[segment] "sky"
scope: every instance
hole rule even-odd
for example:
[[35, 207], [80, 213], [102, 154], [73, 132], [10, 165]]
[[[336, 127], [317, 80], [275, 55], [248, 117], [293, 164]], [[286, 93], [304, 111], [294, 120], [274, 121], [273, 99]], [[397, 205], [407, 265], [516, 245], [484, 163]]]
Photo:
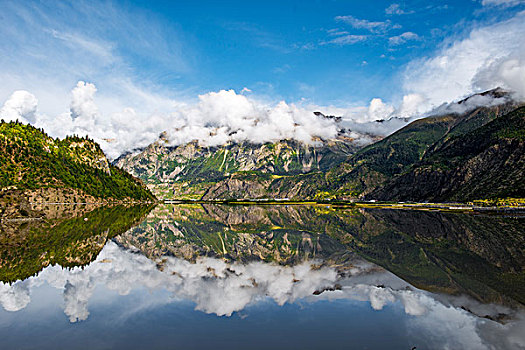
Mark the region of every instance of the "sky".
[[[1, 0], [0, 6], [0, 117], [6, 120], [17, 119], [40, 126], [54, 136], [85, 133], [95, 138], [111, 157], [153, 141], [162, 130], [171, 130], [173, 142], [180, 143], [196, 138], [217, 145], [231, 139], [228, 135], [235, 131], [235, 139], [260, 142], [289, 137], [306, 140], [313, 136], [332, 137], [336, 128], [306, 115], [315, 110], [343, 116], [351, 125], [395, 117], [420, 116], [444, 103], [455, 101], [474, 93], [500, 86], [516, 92], [517, 97], [525, 97], [525, 0], [405, 1], [198, 1], [24, 1]], [[380, 133], [387, 134], [402, 125], [396, 122]], [[209, 141], [210, 128], [225, 130], [211, 132], [218, 137]], [[246, 126], [262, 121], [257, 127]]]

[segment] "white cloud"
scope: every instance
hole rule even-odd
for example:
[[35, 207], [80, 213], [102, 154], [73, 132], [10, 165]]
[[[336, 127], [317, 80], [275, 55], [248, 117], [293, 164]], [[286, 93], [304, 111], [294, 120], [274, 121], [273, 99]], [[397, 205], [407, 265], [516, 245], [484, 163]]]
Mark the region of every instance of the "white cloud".
[[344, 16], [336, 16], [334, 20], [348, 24], [356, 29], [365, 29], [371, 32], [382, 32], [389, 29], [393, 26], [390, 21], [371, 21], [363, 19], [359, 19], [355, 17], [350, 15]]
[[0, 303], [6, 311], [15, 312], [24, 309], [30, 302], [30, 285], [29, 281], [21, 281], [12, 285], [0, 283]]
[[397, 36], [390, 37], [389, 40], [389, 44], [392, 45], [400, 45], [405, 43], [408, 41], [417, 41], [422, 39], [415, 33], [411, 32], [405, 32]]
[[389, 15], [398, 15], [411, 14], [415, 12], [413, 11], [407, 11], [401, 8], [400, 4], [394, 3], [385, 9], [385, 13]]
[[154, 112], [164, 112], [178, 104], [173, 99], [185, 100], [188, 90], [176, 86], [172, 91], [151, 82], [142, 75], [150, 76], [151, 71], [137, 70], [141, 62], [149, 62], [150, 65], [173, 74], [184, 74], [192, 69], [185, 57], [192, 56], [191, 47], [186, 47], [182, 36], [151, 14], [146, 15], [131, 7], [123, 8], [113, 3], [80, 0], [73, 2], [55, 2], [51, 3], [31, 2], [24, 6], [15, 1], [5, 1], [1, 3], [2, 21], [0, 28], [0, 99], [5, 101], [14, 90], [29, 91], [39, 98], [39, 109], [42, 114], [57, 115], [64, 112], [68, 106], [70, 87], [80, 80], [88, 80], [96, 84], [100, 89], [97, 103], [106, 115], [129, 107], [134, 108], [143, 118]]
[[367, 115], [368, 119], [363, 121], [371, 121], [384, 119], [388, 119], [395, 111], [394, 107], [385, 104], [382, 100], [378, 98], [374, 98], [370, 103]]
[[519, 57], [506, 57], [494, 62], [490, 65], [479, 70], [474, 79], [474, 83], [482, 89], [488, 88], [492, 86], [502, 86], [516, 93], [518, 98], [525, 99], [525, 48], [519, 55]]
[[313, 137], [319, 137], [326, 139], [334, 138], [337, 134], [337, 127], [334, 121], [321, 118], [314, 115], [313, 111], [282, 101], [275, 105], [269, 105], [236, 93], [232, 90], [223, 90], [199, 96], [199, 103], [186, 108], [182, 108], [172, 114], [174, 124], [172, 128], [168, 129], [171, 142], [175, 144], [182, 144], [193, 140], [197, 140], [206, 145], [219, 145], [229, 141], [249, 141], [255, 143], [261, 143], [286, 139], [295, 139], [307, 143], [313, 143]]
[[367, 40], [368, 36], [364, 35], [356, 35], [346, 34], [348, 35], [343, 35], [333, 39], [321, 43], [322, 45], [326, 44], [345, 45], [350, 45]]
[[[144, 298], [134, 298], [135, 308], [114, 315], [120, 322], [152, 305], [157, 307], [180, 301], [191, 301], [199, 311], [220, 316], [229, 316], [261, 301], [268, 299], [279, 305], [298, 302], [311, 303], [323, 300], [352, 300], [370, 303], [374, 310], [379, 311], [387, 307], [400, 307], [408, 317], [400, 317], [398, 322], [405, 322], [409, 337], [425, 348], [462, 349], [507, 349], [520, 348], [525, 344], [523, 311], [496, 305], [481, 304], [470, 298], [432, 294], [416, 289], [394, 275], [372, 264], [359, 259], [350, 260], [343, 275], [334, 268], [323, 265], [321, 261], [312, 261], [293, 266], [287, 266], [258, 262], [244, 264], [211, 258], [199, 258], [194, 263], [173, 257], [163, 257], [163, 271], [157, 269], [157, 263], [134, 251], [127, 250], [110, 241], [104, 248], [95, 261], [83, 268], [62, 269], [58, 266], [49, 266], [34, 277], [11, 284], [0, 283], [0, 302], [6, 311], [16, 312], [30, 305], [32, 296], [41, 292], [40, 286], [48, 285], [63, 295], [64, 312], [71, 323], [89, 319], [90, 308], [101, 304], [105, 306], [120, 295], [126, 295], [132, 292], [144, 294]], [[510, 319], [503, 325], [474, 315], [464, 309], [478, 310], [481, 315], [497, 316], [501, 314], [509, 315]], [[95, 289], [114, 291], [103, 298], [94, 298]], [[312, 294], [332, 287], [340, 283], [342, 290], [326, 291], [319, 295]], [[165, 293], [153, 293], [156, 291], [167, 291], [172, 297], [166, 300]], [[107, 315], [106, 322], [114, 322], [113, 315]], [[44, 293], [48, 298], [50, 293], [48, 288]], [[39, 295], [36, 300], [45, 300]]]
[[161, 132], [168, 131], [171, 144], [176, 145], [196, 140], [207, 146], [222, 145], [229, 141], [246, 141], [256, 143], [292, 139], [311, 144], [315, 143], [314, 138], [330, 139], [336, 137], [338, 128], [334, 120], [330, 120], [315, 116], [311, 110], [282, 101], [274, 105], [265, 103], [231, 90], [212, 92], [200, 96], [197, 104], [180, 104], [172, 113], [154, 113], [147, 115], [139, 113], [132, 108], [127, 108], [111, 113], [102, 113], [97, 104], [97, 89], [94, 84], [79, 81], [71, 93], [70, 111], [53, 116], [37, 113], [37, 99], [27, 92], [15, 92], [0, 111], [0, 116], [7, 120], [19, 119], [25, 122], [31, 122], [36, 126], [42, 128], [55, 137], [64, 137], [71, 134], [88, 135], [101, 144], [102, 148], [110, 158], [116, 158], [123, 152], [148, 145], [156, 140]]
[[401, 117], [412, 116], [423, 115], [425, 111], [426, 100], [425, 97], [419, 94], [409, 94], [404, 96], [399, 110], [399, 114]]
[[429, 110], [446, 102], [454, 101], [480, 91], [492, 89], [498, 86], [517, 91], [520, 99], [525, 98], [524, 89], [525, 35], [525, 14], [519, 14], [509, 20], [472, 30], [466, 38], [452, 42], [441, 49], [432, 57], [415, 60], [408, 65], [405, 73], [403, 87], [407, 94], [418, 94], [425, 97], [426, 109]]
[[36, 113], [37, 109], [38, 101], [35, 96], [30, 93], [26, 91], [21, 90], [13, 92], [0, 110], [0, 118], [6, 121], [13, 121], [18, 120], [22, 122], [36, 123]]
[[503, 6], [507, 7], [514, 6], [525, 3], [525, 0], [482, 0], [482, 5], [485, 6]]

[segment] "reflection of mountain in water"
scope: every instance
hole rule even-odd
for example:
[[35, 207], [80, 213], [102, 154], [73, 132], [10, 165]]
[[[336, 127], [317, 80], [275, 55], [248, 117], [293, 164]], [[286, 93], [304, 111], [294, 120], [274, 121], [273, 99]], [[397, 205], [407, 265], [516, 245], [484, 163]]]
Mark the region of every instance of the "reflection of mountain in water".
[[[160, 205], [147, 214], [151, 208], [139, 207], [98, 208], [90, 211], [85, 208], [49, 215], [47, 221], [3, 224], [1, 234], [1, 279], [7, 283], [0, 283], [0, 303], [6, 311], [24, 310], [44, 284], [62, 294], [64, 310], [71, 322], [88, 319], [91, 308], [102, 301], [118, 303], [110, 295], [144, 295], [144, 305], [137, 304], [137, 311], [152, 304], [164, 306], [182, 300], [192, 302], [199, 311], [224, 316], [243, 311], [262, 300], [270, 300], [279, 305], [301, 301], [309, 303], [321, 300], [349, 300], [369, 303], [373, 310], [380, 310], [386, 306], [402, 308], [416, 330], [443, 348], [485, 349], [494, 348], [511, 349], [525, 342], [522, 333], [525, 318], [519, 303], [524, 303], [524, 245], [523, 218], [515, 218], [431, 212], [335, 209], [329, 206], [290, 206]], [[94, 296], [102, 290], [109, 294], [102, 298]], [[152, 291], [168, 291], [168, 295]]]
[[126, 207], [98, 208], [90, 211], [86, 208], [58, 212], [51, 210], [46, 221], [1, 224], [0, 237], [0, 277], [2, 281], [10, 282], [32, 276], [46, 266], [57, 264], [63, 267], [83, 266], [94, 260], [110, 238], [123, 247], [139, 251], [154, 262], [159, 270], [167, 269], [167, 255], [194, 263], [202, 257], [216, 258], [228, 263], [272, 262], [282, 266], [297, 266], [306, 263], [333, 268], [342, 277], [360, 260], [356, 254], [387, 269], [414, 286], [431, 291], [455, 295], [467, 294], [482, 302], [494, 302], [508, 304], [525, 303], [525, 249], [524, 218], [415, 211], [335, 209], [329, 206], [293, 206], [159, 205], [141, 223], [134, 227], [151, 209], [147, 207]]
[[[353, 301], [350, 305], [365, 302], [375, 311], [388, 307], [400, 308], [399, 321], [406, 320], [415, 331], [437, 348], [486, 349], [510, 349], [525, 342], [521, 331], [524, 324], [523, 313], [503, 306], [481, 304], [470, 298], [436, 295], [414, 288], [396, 276], [355, 256], [347, 259], [345, 263], [334, 266], [321, 260], [308, 261], [286, 266], [258, 261], [246, 263], [230, 262], [218, 258], [200, 257], [193, 262], [175, 257], [163, 257], [162, 269], [153, 261], [143, 255], [109, 242], [94, 262], [83, 268], [63, 269], [57, 266], [48, 267], [36, 276], [10, 285], [0, 283], [0, 302], [6, 310], [17, 311], [25, 308], [39, 291], [38, 287], [47, 284], [62, 294], [64, 311], [72, 323], [89, 318], [90, 308], [108, 307], [108, 300], [118, 303], [114, 298], [116, 294], [125, 295], [133, 293], [134, 306], [123, 315], [113, 316], [103, 324], [119, 323], [146, 308], [152, 305], [164, 310], [180, 300], [192, 301], [196, 310], [221, 316], [229, 316], [261, 301], [271, 301], [279, 305], [298, 302], [304, 305], [321, 301]], [[485, 318], [499, 319], [505, 314], [504, 324], [489, 321]], [[166, 293], [155, 293], [166, 290], [170, 296], [166, 297]], [[105, 291], [102, 298], [100, 294], [101, 289]], [[349, 304], [340, 304], [347, 309]]]
[[523, 304], [525, 292], [525, 248], [524, 218], [515, 218], [432, 212], [380, 210], [336, 210], [326, 206], [225, 206], [215, 205], [189, 206], [158, 206], [143, 223], [115, 239], [120, 245], [137, 248], [147, 256], [160, 261], [161, 256], [170, 255], [194, 261], [199, 256], [220, 257], [230, 261], [270, 261], [282, 264], [295, 264], [314, 258], [332, 261], [334, 266], [344, 259], [345, 252], [352, 251], [386, 268], [412, 284], [424, 289], [452, 294], [466, 293], [483, 302], [509, 302], [513, 299]]
[[43, 220], [27, 221], [16, 221], [4, 222], [0, 224], [0, 281], [9, 282], [24, 279], [37, 273], [46, 266], [58, 264], [63, 267], [70, 267], [86, 265], [95, 259], [109, 239], [127, 230], [133, 225], [141, 221], [153, 207], [133, 206], [94, 207], [82, 205], [69, 205], [65, 206], [49, 205], [38, 209], [45, 215]]

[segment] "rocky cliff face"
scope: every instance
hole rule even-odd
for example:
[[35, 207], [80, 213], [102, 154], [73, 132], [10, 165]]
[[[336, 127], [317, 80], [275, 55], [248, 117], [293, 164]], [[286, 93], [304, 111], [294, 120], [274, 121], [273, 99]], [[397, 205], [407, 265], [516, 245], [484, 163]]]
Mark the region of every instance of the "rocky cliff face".
[[[194, 193], [200, 198], [210, 186], [219, 181], [226, 179], [225, 188], [219, 189], [221, 193], [233, 189], [237, 194], [247, 190], [256, 198], [263, 193], [256, 189], [261, 187], [254, 183], [250, 183], [249, 178], [250, 173], [256, 173], [260, 175], [260, 182], [267, 184], [268, 173], [275, 178], [318, 171], [325, 171], [339, 164], [358, 149], [357, 145], [343, 139], [337, 139], [326, 141], [318, 140], [317, 145], [310, 145], [291, 140], [265, 144], [233, 143], [218, 147], [204, 147], [195, 142], [173, 147], [168, 146], [168, 142], [162, 134], [158, 141], [137, 153], [132, 153], [122, 156], [116, 160], [114, 164], [149, 183], [152, 188], [159, 190], [163, 184], [170, 184], [169, 191], [175, 191], [179, 197], [185, 193], [179, 184], [191, 185]], [[243, 185], [239, 183], [244, 175], [247, 184]], [[203, 187], [197, 185], [203, 183], [210, 184]]]
[[[474, 108], [464, 113], [452, 113], [420, 119], [382, 140], [364, 148], [349, 157], [345, 161], [326, 171], [272, 179], [261, 181], [253, 177], [245, 177], [242, 184], [230, 178], [220, 181], [212, 186], [204, 195], [203, 199], [268, 198], [286, 198], [299, 200], [310, 199], [349, 199], [366, 198], [388, 200], [433, 201], [454, 199], [460, 201], [469, 198], [486, 198], [481, 193], [490, 187], [490, 191], [485, 194], [493, 196], [525, 196], [522, 190], [523, 177], [522, 142], [510, 136], [505, 139], [501, 138], [489, 145], [483, 142], [489, 137], [479, 133], [485, 125], [490, 124], [495, 128], [494, 133], [501, 132], [505, 127], [504, 117], [520, 106], [509, 98], [500, 103], [492, 106]], [[486, 146], [467, 158], [461, 158], [465, 164], [448, 165], [454, 169], [435, 170], [441, 160], [429, 156], [455, 147], [455, 154], [447, 156], [456, 159], [463, 154], [469, 143]], [[501, 90], [490, 92], [501, 99], [506, 95]], [[419, 167], [412, 172], [408, 171], [413, 167]], [[464, 100], [457, 105], [462, 105], [469, 100]], [[521, 127], [515, 125], [516, 131]], [[493, 124], [497, 120], [503, 121]]]

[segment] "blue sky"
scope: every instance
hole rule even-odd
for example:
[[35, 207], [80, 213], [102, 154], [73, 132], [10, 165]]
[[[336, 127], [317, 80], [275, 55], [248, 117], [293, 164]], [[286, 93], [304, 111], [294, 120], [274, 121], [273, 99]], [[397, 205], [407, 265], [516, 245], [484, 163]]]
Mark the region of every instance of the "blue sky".
[[[5, 102], [2, 114], [29, 112], [28, 120], [47, 120], [46, 128], [60, 130], [60, 115], [69, 112], [74, 120], [72, 91], [79, 81], [86, 82], [73, 98], [85, 98], [84, 110], [91, 119], [115, 117], [115, 112], [130, 118], [130, 110], [138, 121], [151, 121], [154, 113], [178, 113], [182, 108], [200, 101], [197, 96], [232, 89], [238, 94], [272, 107], [280, 101], [301, 106], [325, 106], [325, 110], [362, 121], [419, 113], [478, 91], [500, 86], [525, 93], [525, 0], [403, 1], [218, 1], [6, 1], [0, 1], [0, 103]], [[28, 95], [10, 96], [16, 90], [26, 91]], [[221, 94], [219, 99], [229, 99], [228, 94]], [[155, 128], [165, 127], [160, 120]]]
[[[49, 1], [28, 3], [8, 2], [3, 5], [2, 18], [4, 25], [16, 25], [16, 31], [29, 33], [36, 22], [48, 31], [46, 37], [25, 38], [24, 46], [35, 46], [33, 54], [44, 55], [52, 63], [53, 52], [45, 52], [46, 47], [37, 47], [46, 41], [59, 40], [51, 33], [80, 36], [111, 48], [111, 55], [119, 56], [119, 68], [144, 85], [160, 85], [173, 93], [197, 94], [231, 88], [239, 91], [246, 87], [260, 94], [292, 101], [304, 98], [316, 103], [341, 105], [366, 102], [375, 96], [390, 100], [403, 96], [401, 77], [408, 62], [431, 54], [447, 43], [465, 37], [472, 28], [506, 19], [525, 9], [525, 5], [485, 7], [480, 1], [465, 0], [461, 1], [306, 1], [147, 1], [104, 3], [87, 3], [75, 2], [59, 4]], [[18, 61], [17, 52], [24, 53], [7, 35], [0, 39], [5, 54]], [[75, 72], [76, 78], [93, 81], [101, 90], [96, 69], [83, 67]], [[123, 27], [113, 29], [106, 21], [118, 24], [126, 21], [140, 33], [141, 37]], [[408, 32], [406, 41], [400, 36]], [[72, 77], [70, 87], [76, 83]]]
[[[161, 10], [163, 21], [179, 23], [183, 36], [183, 46], [190, 46], [195, 55], [191, 60], [191, 72], [182, 75], [179, 81], [173, 75], [171, 83], [182, 83], [210, 90], [229, 88], [239, 90], [245, 87], [277, 95], [288, 100], [307, 98], [318, 103], [367, 100], [377, 96], [389, 97], [399, 91], [399, 72], [408, 61], [431, 52], [449, 35], [463, 35], [462, 31], [478, 20], [488, 20], [488, 12], [474, 14], [482, 6], [474, 1], [437, 2], [433, 5], [428, 5], [429, 1], [415, 1], [391, 8], [393, 2], [389, 1], [265, 1], [258, 4], [234, 1], [207, 1], [190, 6], [177, 4], [167, 5], [154, 4]], [[403, 42], [390, 39], [408, 32], [415, 34], [411, 39]], [[380, 22], [373, 28], [369, 22], [359, 25], [359, 21]], [[351, 16], [356, 19], [357, 25], [347, 19]]]

